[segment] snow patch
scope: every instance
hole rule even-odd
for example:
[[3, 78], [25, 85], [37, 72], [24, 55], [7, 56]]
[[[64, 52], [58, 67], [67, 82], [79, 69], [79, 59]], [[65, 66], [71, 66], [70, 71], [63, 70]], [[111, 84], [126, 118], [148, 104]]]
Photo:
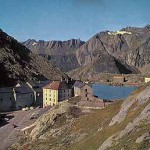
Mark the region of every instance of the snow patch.
[[122, 34], [120, 35], [127, 34], [131, 35], [132, 33], [131, 32], [123, 31], [118, 31], [114, 32], [108, 32], [109, 35], [115, 35]]
[[31, 45], [36, 45], [38, 43], [35, 42]]

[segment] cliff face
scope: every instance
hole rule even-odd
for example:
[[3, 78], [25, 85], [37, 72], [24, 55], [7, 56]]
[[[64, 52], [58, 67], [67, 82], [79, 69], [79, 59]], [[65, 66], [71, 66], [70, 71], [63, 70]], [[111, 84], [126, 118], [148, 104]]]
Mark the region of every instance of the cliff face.
[[26, 138], [24, 138], [17, 144], [12, 147], [12, 149], [20, 150], [27, 149], [33, 150], [37, 148], [38, 144], [38, 149], [42, 149], [47, 150], [51, 149], [64, 150], [88, 149], [89, 150], [127, 150], [147, 150], [150, 146], [150, 132], [149, 134], [150, 128], [150, 82], [138, 89], [132, 93], [129, 97], [122, 101], [116, 101], [110, 105], [104, 108], [97, 110], [91, 109], [84, 107], [79, 107], [75, 106], [69, 101], [63, 102], [58, 105], [53, 107], [46, 113], [37, 120], [34, 124], [27, 128], [27, 132]]
[[1, 72], [0, 79], [0, 86], [10, 86], [12, 85], [18, 81], [25, 81], [29, 79], [61, 79], [62, 76], [67, 77], [67, 76], [58, 69], [54, 67], [49, 63], [42, 57], [32, 53], [31, 51], [24, 46], [22, 45], [13, 38], [8, 35], [1, 30], [0, 33], [0, 74]]
[[23, 41], [23, 45], [24, 45], [28, 48], [34, 53], [39, 54], [48, 59], [49, 62], [53, 65], [59, 68], [64, 71], [68, 71], [76, 68], [79, 67], [78, 61], [77, 60], [75, 54], [76, 49], [77, 49], [86, 42], [79, 40], [73, 39], [66, 41], [40, 41], [30, 40], [30, 39], [24, 42]]
[[[147, 26], [143, 28], [138, 28], [128, 27], [116, 32], [105, 31], [97, 34], [93, 37], [77, 50], [76, 54], [78, 62], [80, 66], [84, 66], [86, 67], [96, 61], [101, 57], [102, 63], [98, 63], [99, 66], [106, 64], [107, 67], [106, 66], [105, 70], [100, 69], [100, 72], [107, 72], [109, 73], [111, 69], [114, 70], [114, 73], [118, 73], [114, 66], [114, 69], [113, 66], [115, 65], [107, 65], [108, 64], [115, 64], [121, 74], [122, 73], [129, 73], [127, 70], [127, 72], [123, 69], [124, 72], [122, 72], [121, 67], [128, 68], [131, 72], [135, 73], [135, 69], [132, 68], [140, 69], [138, 68], [143, 67], [144, 67], [150, 64], [150, 26]], [[117, 65], [119, 61], [121, 65]]]

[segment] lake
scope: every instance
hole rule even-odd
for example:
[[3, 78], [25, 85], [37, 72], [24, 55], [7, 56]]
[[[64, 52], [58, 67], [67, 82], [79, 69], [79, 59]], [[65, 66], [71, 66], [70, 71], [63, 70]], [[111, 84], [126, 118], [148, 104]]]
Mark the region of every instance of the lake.
[[92, 84], [92, 88], [93, 88], [94, 95], [98, 96], [100, 98], [109, 100], [118, 99], [126, 98], [128, 96], [135, 90], [137, 89], [137, 87], [131, 86], [114, 86], [99, 84]]

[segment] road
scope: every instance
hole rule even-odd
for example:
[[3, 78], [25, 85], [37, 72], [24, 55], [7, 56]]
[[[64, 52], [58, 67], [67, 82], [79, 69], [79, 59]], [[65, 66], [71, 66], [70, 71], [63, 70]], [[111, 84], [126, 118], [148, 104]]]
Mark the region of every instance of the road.
[[[36, 119], [34, 119], [30, 120], [30, 117], [32, 113], [39, 113], [40, 116], [46, 112], [51, 108], [49, 107], [45, 108], [41, 108], [25, 111], [18, 111], [12, 112], [8, 115], [10, 116], [14, 116], [13, 118], [9, 120], [8, 124], [4, 125], [5, 126], [0, 127], [0, 150], [7, 150], [7, 148], [11, 145], [15, 143], [19, 140], [19, 138], [18, 134], [19, 134], [21, 129], [25, 128], [25, 127], [30, 125], [36, 121]], [[13, 124], [17, 125], [16, 129], [15, 127], [14, 129]]]

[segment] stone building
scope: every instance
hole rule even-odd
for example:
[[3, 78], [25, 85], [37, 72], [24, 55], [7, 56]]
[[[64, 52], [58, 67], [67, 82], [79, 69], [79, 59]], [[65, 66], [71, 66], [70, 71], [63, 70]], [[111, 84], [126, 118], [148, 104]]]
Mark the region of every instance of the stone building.
[[80, 98], [80, 102], [79, 100], [76, 104], [80, 106], [91, 107], [105, 107], [105, 105], [104, 101], [93, 94], [93, 90], [91, 84], [87, 84], [80, 81], [76, 81], [74, 85], [73, 86], [74, 92], [74, 96], [77, 97], [79, 96]]
[[58, 104], [58, 102], [62, 101], [71, 97], [72, 97], [72, 91], [70, 87], [68, 85], [66, 81], [53, 81], [53, 82], [47, 85], [43, 88], [43, 107], [50, 106], [48, 105], [52, 106]]
[[145, 77], [145, 83], [150, 82], [150, 77]]
[[11, 87], [7, 87], [5, 88], [0, 88], [0, 108], [1, 112], [8, 111], [16, 110], [15, 109], [15, 101], [13, 92], [13, 88]]
[[32, 89], [25, 83], [18, 83], [14, 88], [14, 90], [13, 88], [15, 101], [16, 110], [21, 110], [22, 108], [29, 107], [34, 105], [34, 93]]
[[93, 100], [94, 96], [93, 95], [93, 90], [90, 84], [87, 84], [80, 81], [76, 81], [74, 85], [73, 86], [74, 92], [74, 96], [81, 96], [81, 100], [89, 100], [89, 101]]
[[113, 77], [113, 82], [116, 83], [121, 83], [126, 82], [125, 76], [120, 76], [122, 75], [118, 76], [120, 75], [116, 76]]
[[46, 80], [48, 81], [28, 81], [27, 84], [33, 91], [34, 93], [34, 105], [35, 107], [40, 106], [42, 107], [43, 105], [43, 87], [46, 86], [46, 85], [51, 83], [53, 81]]

